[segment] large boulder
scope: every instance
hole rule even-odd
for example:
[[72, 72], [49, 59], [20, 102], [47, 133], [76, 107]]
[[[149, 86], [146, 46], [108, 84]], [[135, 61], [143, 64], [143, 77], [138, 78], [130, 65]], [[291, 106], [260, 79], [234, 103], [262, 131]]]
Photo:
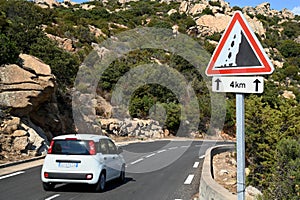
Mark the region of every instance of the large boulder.
[[0, 78], [2, 82], [0, 86], [0, 105], [3, 107], [10, 108], [12, 114], [20, 117], [28, 115], [32, 111], [37, 109], [42, 103], [50, 99], [54, 92], [55, 86], [55, 77], [51, 73], [50, 67], [38, 59], [32, 56], [24, 54], [21, 54], [20, 57], [22, 60], [22, 65], [20, 66], [14, 64], [12, 65], [5, 65], [0, 68]]
[[20, 156], [27, 156], [31, 155], [32, 156], [44, 154], [46, 153], [46, 150], [49, 144], [49, 141], [47, 137], [45, 132], [38, 126], [31, 122], [30, 118], [26, 118], [20, 119], [22, 118], [10, 116], [3, 120], [0, 126], [0, 156], [7, 161], [11, 161], [20, 159]]
[[[215, 16], [211, 15], [204, 15], [197, 19], [196, 22], [196, 23], [200, 29], [208, 31], [204, 34], [202, 30], [202, 35], [211, 35], [216, 32], [221, 32], [225, 30], [225, 29], [228, 25], [231, 19], [231, 16], [217, 13]], [[245, 15], [246, 18], [249, 23], [250, 26], [254, 32], [260, 35], [264, 35], [266, 31], [263, 26], [262, 22], [260, 22], [255, 16], [253, 19], [251, 18], [247, 15]]]

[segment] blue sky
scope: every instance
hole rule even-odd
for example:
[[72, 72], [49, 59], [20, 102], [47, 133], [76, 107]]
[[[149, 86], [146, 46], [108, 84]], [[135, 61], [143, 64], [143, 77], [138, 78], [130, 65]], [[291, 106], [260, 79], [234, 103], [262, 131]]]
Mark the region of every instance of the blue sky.
[[[300, 15], [300, 0], [224, 0], [228, 2], [229, 2], [232, 7], [235, 6], [243, 7], [246, 6], [250, 6], [254, 7], [264, 2], [268, 2], [271, 4], [271, 8], [277, 10], [281, 10], [284, 8], [286, 8], [292, 11], [296, 14]], [[71, 0], [71, 1], [79, 3], [88, 1], [86, 0]]]
[[250, 6], [255, 7], [255, 6], [265, 2], [269, 2], [271, 6], [272, 9], [279, 10], [286, 8], [292, 11], [296, 14], [300, 15], [300, 0], [225, 0], [230, 3], [231, 6], [240, 6], [238, 7]]

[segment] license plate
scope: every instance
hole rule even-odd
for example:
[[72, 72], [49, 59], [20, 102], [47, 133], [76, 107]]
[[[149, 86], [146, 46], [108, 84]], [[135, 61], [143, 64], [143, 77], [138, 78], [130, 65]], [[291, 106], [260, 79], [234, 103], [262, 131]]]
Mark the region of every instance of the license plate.
[[78, 163], [65, 163], [59, 162], [58, 165], [58, 167], [65, 168], [77, 168], [78, 167]]

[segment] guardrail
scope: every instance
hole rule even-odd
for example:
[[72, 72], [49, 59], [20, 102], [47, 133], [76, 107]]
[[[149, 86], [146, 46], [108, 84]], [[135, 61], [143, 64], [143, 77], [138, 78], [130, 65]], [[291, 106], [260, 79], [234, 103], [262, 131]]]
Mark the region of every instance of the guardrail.
[[231, 193], [226, 189], [215, 181], [213, 178], [213, 162], [212, 164], [213, 157], [217, 154], [224, 152], [230, 151], [234, 151], [236, 146], [232, 145], [220, 145], [218, 146], [212, 147], [207, 150], [205, 156], [204, 162], [203, 164], [201, 177], [199, 189], [199, 200], [232, 200], [237, 199], [237, 196]]

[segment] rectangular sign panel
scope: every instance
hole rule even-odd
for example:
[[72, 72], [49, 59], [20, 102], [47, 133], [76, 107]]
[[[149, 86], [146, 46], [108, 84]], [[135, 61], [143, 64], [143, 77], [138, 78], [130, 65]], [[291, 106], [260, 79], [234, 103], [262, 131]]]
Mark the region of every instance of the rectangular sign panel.
[[215, 92], [221, 92], [242, 93], [262, 93], [264, 89], [264, 78], [262, 77], [252, 77], [254, 76], [248, 77], [229, 77], [225, 76], [223, 77], [213, 77], [212, 82], [212, 91]]

